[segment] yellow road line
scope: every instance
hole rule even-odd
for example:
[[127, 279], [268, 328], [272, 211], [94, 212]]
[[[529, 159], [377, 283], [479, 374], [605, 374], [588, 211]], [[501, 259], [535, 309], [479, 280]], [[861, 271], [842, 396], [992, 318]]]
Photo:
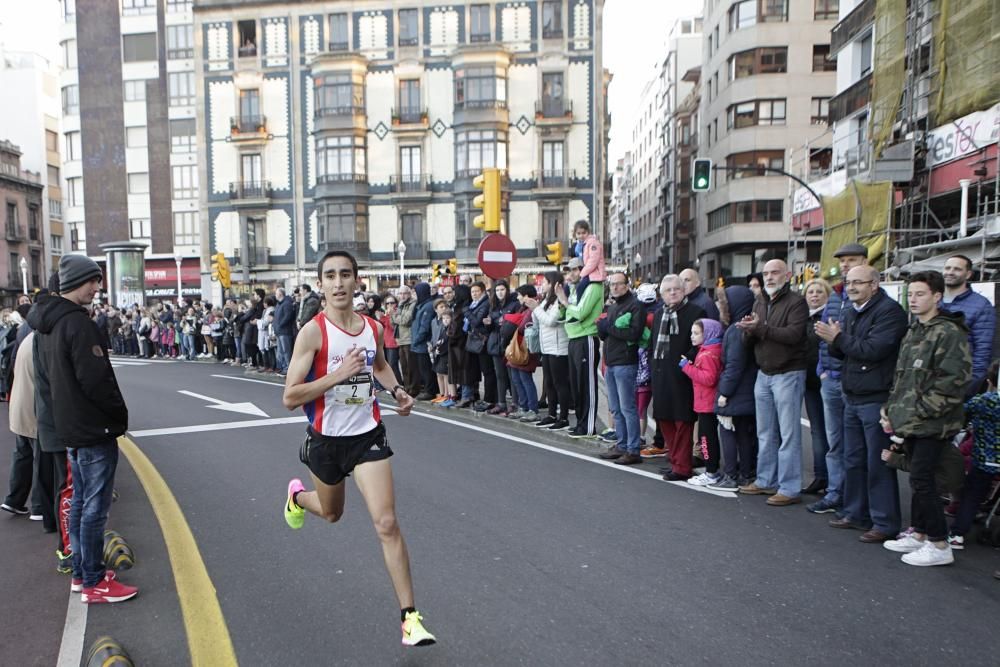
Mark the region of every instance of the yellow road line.
[[145, 490], [159, 522], [169, 556], [184, 622], [192, 664], [197, 666], [226, 667], [238, 665], [226, 623], [216, 594], [216, 590], [209, 576], [193, 535], [175, 498], [162, 477], [147, 457], [129, 437], [121, 437], [118, 442], [121, 449], [129, 461]]

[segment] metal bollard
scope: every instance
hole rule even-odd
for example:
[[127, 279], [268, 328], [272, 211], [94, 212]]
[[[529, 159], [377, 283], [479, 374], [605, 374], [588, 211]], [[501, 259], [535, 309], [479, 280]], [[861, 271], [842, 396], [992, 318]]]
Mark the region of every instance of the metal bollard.
[[126, 651], [117, 641], [110, 637], [106, 636], [102, 636], [96, 640], [89, 651], [86, 663], [86, 667], [134, 667], [134, 664]]

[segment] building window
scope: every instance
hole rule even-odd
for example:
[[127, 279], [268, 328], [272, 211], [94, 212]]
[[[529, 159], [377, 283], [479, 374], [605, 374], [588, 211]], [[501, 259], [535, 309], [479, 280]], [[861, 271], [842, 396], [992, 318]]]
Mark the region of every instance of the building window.
[[419, 251], [419, 246], [422, 246], [424, 237], [423, 228], [423, 217], [419, 214], [410, 213], [400, 215], [402, 236], [404, 243], [408, 246], [407, 255], [418, 257], [424, 256]]
[[58, 134], [51, 130], [45, 130], [46, 150], [50, 152], [58, 152]]
[[80, 177], [66, 178], [67, 192], [67, 202], [69, 207], [82, 206], [84, 202], [84, 196], [82, 178]]
[[783, 98], [776, 100], [760, 100], [744, 102], [730, 106], [727, 111], [727, 129], [738, 129], [758, 125], [785, 125], [786, 113], [786, 102]]
[[166, 9], [167, 13], [176, 13], [190, 11], [192, 6], [193, 0], [166, 0]]
[[398, 116], [402, 122], [415, 122], [420, 121], [422, 117], [421, 104], [420, 79], [406, 79], [399, 82], [399, 105]]
[[542, 106], [543, 116], [548, 117], [557, 117], [566, 114], [564, 99], [563, 73], [559, 72], [550, 72], [542, 74]]
[[839, 15], [839, 0], [815, 0], [815, 7], [814, 20], [837, 20]]
[[244, 192], [259, 192], [263, 195], [262, 180], [262, 165], [261, 156], [258, 152], [253, 154], [243, 154], [241, 157], [241, 174], [242, 188]]
[[198, 180], [197, 167], [194, 165], [178, 165], [172, 167], [172, 195], [173, 199], [193, 199], [198, 197]]
[[193, 27], [190, 23], [183, 25], [173, 25], [167, 26], [167, 59], [184, 59], [193, 58]]
[[757, 10], [758, 0], [744, 0], [733, 5], [729, 11], [729, 32], [731, 33], [757, 24]]
[[759, 9], [759, 22], [784, 22], [788, 20], [788, 0], [760, 0]]
[[551, 239], [553, 241], [564, 239], [563, 211], [560, 209], [544, 209], [542, 212], [542, 240], [547, 242]]
[[341, 51], [350, 49], [349, 36], [349, 22], [347, 13], [339, 13], [330, 15], [330, 38], [329, 51]]
[[487, 42], [491, 40], [490, 17], [490, 5], [482, 4], [476, 4], [470, 6], [470, 42]]
[[122, 15], [135, 15], [140, 14], [155, 13], [157, 4], [156, 0], [121, 0], [122, 10]]
[[480, 214], [480, 210], [473, 207], [471, 198], [458, 198], [455, 203], [456, 221], [456, 243], [461, 244], [470, 245], [471, 241], [482, 237], [482, 231], [474, 226], [473, 223], [475, 216]]
[[563, 36], [562, 23], [562, 4], [561, 0], [544, 0], [542, 8], [542, 26], [543, 38], [560, 38]]
[[748, 50], [734, 54], [729, 60], [729, 81], [759, 74], [774, 73], [787, 73], [787, 47], [769, 47]]
[[779, 199], [775, 200], [755, 200], [732, 203], [735, 211], [735, 223], [762, 222], [779, 222], [782, 220], [783, 204], [783, 200]]
[[321, 243], [332, 245], [343, 243], [368, 243], [368, 209], [365, 203], [357, 203], [345, 202], [326, 204], [319, 215]]
[[399, 46], [412, 46], [417, 45], [419, 41], [418, 34], [418, 9], [402, 9], [398, 11], [399, 31]]
[[54, 234], [50, 236], [50, 247], [52, 254], [56, 254], [61, 255], [63, 252], [63, 236]]
[[132, 173], [128, 174], [128, 190], [129, 194], [149, 194], [149, 182], [148, 173], [142, 172], [144, 173]]
[[766, 171], [758, 170], [758, 168], [784, 169], [784, 150], [756, 150], [728, 155], [726, 159], [728, 179], [736, 179], [769, 175]]
[[131, 239], [146, 239], [151, 238], [151, 226], [149, 218], [131, 218], [129, 221]]
[[199, 242], [198, 213], [193, 211], [186, 212], [176, 212], [173, 214], [174, 234], [174, 245], [180, 246], [185, 245], [197, 245]]
[[63, 19], [67, 21], [75, 19], [75, 0], [61, 0], [62, 9], [62, 13]]
[[237, 25], [238, 35], [238, 57], [242, 58], [247, 57], [255, 57], [257, 53], [256, 26], [256, 20], [240, 20]]
[[317, 116], [359, 113], [364, 112], [364, 86], [354, 80], [350, 73], [328, 74], [317, 78], [315, 92]]
[[861, 40], [859, 45], [860, 55], [859, 61], [860, 67], [859, 78], [865, 76], [871, 71], [872, 67], [873, 39], [872, 33], [870, 33]]
[[47, 167], [48, 185], [54, 187], [59, 187], [60, 181], [60, 171], [58, 167], [52, 165], [48, 165]]
[[825, 97], [814, 97], [811, 101], [811, 124], [829, 124], [829, 98]]
[[836, 59], [830, 60], [830, 44], [823, 45], [813, 45], [813, 62], [812, 66], [813, 72], [836, 72]]
[[566, 175], [564, 168], [564, 144], [560, 141], [547, 141], [542, 143], [542, 187], [564, 187]]
[[132, 127], [126, 127], [126, 146], [129, 148], [137, 148], [146, 147], [148, 143], [147, 134], [147, 128], [144, 126], [136, 126]]
[[[40, 252], [36, 250], [32, 250], [30, 253], [30, 274], [31, 282], [29, 287], [41, 287], [40, 274], [42, 266]], [[36, 237], [31, 240], [38, 240]]]
[[168, 106], [190, 106], [195, 103], [194, 72], [172, 72], [168, 74]]
[[335, 182], [364, 181], [366, 177], [366, 158], [365, 141], [363, 137], [351, 136], [326, 137], [316, 140], [317, 162], [317, 182]]
[[78, 85], [69, 85], [62, 88], [62, 109], [64, 115], [75, 115], [79, 114], [79, 90]]
[[146, 80], [127, 80], [123, 82], [124, 90], [124, 102], [144, 101], [146, 98]]
[[62, 41], [63, 68], [68, 69], [75, 69], [77, 66], [77, 59], [76, 40], [74, 39]]
[[456, 141], [456, 157], [457, 173], [459, 177], [472, 177], [480, 173], [482, 169], [487, 167], [506, 168], [507, 148], [507, 133], [495, 130], [469, 130], [457, 132]]
[[422, 151], [420, 146], [402, 146], [400, 149], [400, 181], [403, 188], [410, 187], [421, 184], [422, 164]]
[[171, 152], [178, 153], [182, 153], [193, 152], [196, 147], [195, 134], [196, 136], [196, 121], [192, 119], [169, 120], [171, 148]]
[[83, 235], [79, 232], [81, 232], [79, 223], [70, 224], [70, 246], [71, 251], [85, 251], [85, 245]]
[[127, 63], [132, 62], [153, 61], [157, 60], [157, 48], [156, 33], [123, 34], [123, 61]]
[[40, 225], [39, 208], [36, 206], [28, 206], [28, 232], [29, 240], [34, 241], [38, 241], [40, 237]]
[[506, 108], [506, 78], [495, 67], [472, 67], [455, 71], [455, 107], [476, 108]]

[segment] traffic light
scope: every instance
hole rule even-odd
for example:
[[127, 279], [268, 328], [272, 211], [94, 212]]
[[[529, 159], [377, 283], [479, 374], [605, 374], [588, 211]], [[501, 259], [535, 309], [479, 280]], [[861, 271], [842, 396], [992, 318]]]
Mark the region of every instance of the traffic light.
[[437, 282], [440, 280], [441, 266], [439, 263], [433, 263], [432, 266], [432, 282]]
[[476, 196], [473, 201], [473, 207], [483, 210], [483, 214], [475, 217], [473, 223], [475, 227], [482, 229], [488, 233], [500, 232], [501, 194], [501, 182], [499, 169], [493, 168], [485, 168], [482, 173], [473, 180], [474, 187], [484, 190], [482, 194]]
[[229, 289], [231, 285], [231, 275], [230, 266], [223, 252], [219, 252], [212, 256], [212, 279], [219, 282], [224, 289]]
[[695, 158], [693, 164], [692, 191], [699, 192], [705, 192], [711, 189], [713, 164], [711, 159], [703, 158]]
[[807, 265], [803, 271], [803, 280], [805, 284], [812, 280], [815, 276], [815, 272], [812, 267]]
[[546, 249], [548, 252], [546, 256], [547, 260], [554, 265], [558, 266], [562, 264], [563, 258], [563, 249], [561, 240], [553, 243], [546, 244]]
[[456, 258], [452, 258], [447, 260], [447, 273], [452, 276], [457, 275], [458, 267], [457, 260]]

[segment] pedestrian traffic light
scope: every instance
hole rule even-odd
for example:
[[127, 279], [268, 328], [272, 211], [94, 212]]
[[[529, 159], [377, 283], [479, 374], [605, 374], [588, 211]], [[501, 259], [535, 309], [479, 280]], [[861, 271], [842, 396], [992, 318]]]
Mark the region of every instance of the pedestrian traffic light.
[[693, 164], [692, 191], [699, 192], [705, 192], [711, 189], [713, 164], [711, 159], [703, 158], [695, 158]]
[[805, 283], [807, 283], [812, 280], [815, 276], [815, 272], [812, 267], [807, 265], [804, 269], [803, 274], [803, 279]]
[[441, 266], [439, 263], [433, 263], [432, 266], [432, 282], [437, 282], [440, 280]]
[[492, 168], [485, 168], [482, 173], [473, 180], [474, 187], [484, 190], [482, 194], [476, 196], [473, 201], [473, 207], [483, 210], [483, 214], [475, 217], [473, 223], [475, 227], [483, 230], [488, 233], [500, 232], [501, 192], [500, 169]]
[[546, 244], [546, 249], [548, 252], [546, 256], [547, 260], [554, 265], [558, 266], [562, 264], [563, 258], [563, 250], [561, 241], [557, 241], [552, 243]]
[[230, 266], [223, 252], [219, 252], [212, 256], [212, 279], [219, 282], [224, 289], [229, 289], [231, 285], [231, 273]]
[[456, 258], [452, 258], [447, 260], [447, 273], [452, 276], [457, 275], [458, 267], [457, 260]]

